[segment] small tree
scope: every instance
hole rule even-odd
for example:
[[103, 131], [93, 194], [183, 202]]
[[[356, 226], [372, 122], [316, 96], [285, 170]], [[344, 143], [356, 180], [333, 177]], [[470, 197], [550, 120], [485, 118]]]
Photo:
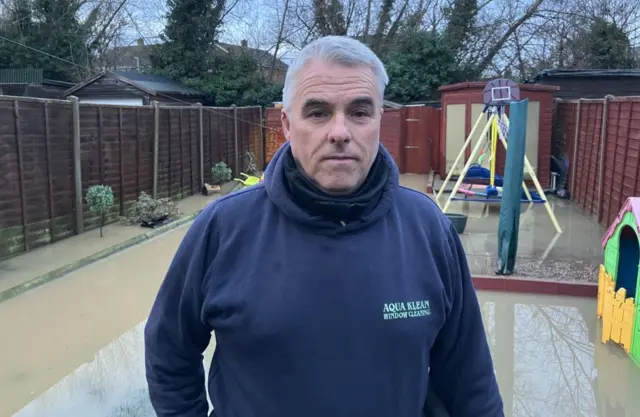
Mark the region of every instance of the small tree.
[[103, 237], [103, 228], [105, 224], [106, 214], [113, 204], [114, 200], [113, 192], [110, 186], [104, 185], [94, 185], [87, 190], [86, 201], [91, 212], [97, 213], [101, 216], [100, 223], [100, 236]]
[[225, 162], [221, 161], [216, 164], [212, 169], [212, 181], [214, 185], [221, 185], [226, 182], [231, 180], [232, 175], [232, 171]]

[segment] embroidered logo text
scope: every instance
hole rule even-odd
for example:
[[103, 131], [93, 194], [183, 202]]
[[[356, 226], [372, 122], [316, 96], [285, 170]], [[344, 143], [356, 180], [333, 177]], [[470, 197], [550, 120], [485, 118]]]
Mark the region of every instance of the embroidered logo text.
[[428, 299], [423, 301], [401, 302], [389, 303], [385, 303], [383, 309], [383, 314], [384, 320], [406, 319], [411, 318], [429, 316], [431, 313]]

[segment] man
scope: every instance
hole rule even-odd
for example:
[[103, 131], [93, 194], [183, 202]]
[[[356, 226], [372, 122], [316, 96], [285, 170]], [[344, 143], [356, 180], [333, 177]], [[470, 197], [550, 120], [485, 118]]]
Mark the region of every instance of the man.
[[214, 331], [217, 344], [208, 379], [209, 392], [216, 417], [421, 417], [429, 386], [452, 417], [491, 417], [504, 416], [479, 308], [461, 243], [450, 222], [426, 195], [399, 186], [397, 166], [379, 141], [383, 94], [388, 80], [383, 64], [365, 45], [347, 37], [325, 37], [305, 46], [289, 68], [283, 93], [282, 125], [288, 142], [278, 150], [266, 171], [264, 183], [218, 199], [199, 215], [180, 247], [157, 296], [145, 330], [147, 376], [152, 404], [159, 416], [205, 417], [208, 413], [202, 355]]

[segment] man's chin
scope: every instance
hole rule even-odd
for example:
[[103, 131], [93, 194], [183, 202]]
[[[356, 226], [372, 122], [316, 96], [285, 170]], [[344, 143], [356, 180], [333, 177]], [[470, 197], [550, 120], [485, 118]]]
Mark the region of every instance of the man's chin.
[[331, 195], [347, 195], [357, 190], [360, 185], [360, 182], [355, 180], [345, 180], [339, 181], [332, 181], [322, 182], [318, 184], [322, 190]]

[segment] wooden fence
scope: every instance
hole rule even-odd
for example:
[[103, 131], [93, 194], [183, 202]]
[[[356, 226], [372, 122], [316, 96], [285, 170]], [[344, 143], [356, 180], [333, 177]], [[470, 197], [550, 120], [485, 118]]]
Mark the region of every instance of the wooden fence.
[[593, 215], [602, 225], [609, 226], [628, 197], [640, 195], [640, 97], [609, 97], [602, 99], [586, 99], [558, 102], [556, 121], [566, 143], [566, 148], [570, 161], [569, 189], [573, 200], [588, 214]]
[[203, 182], [211, 182], [211, 169], [218, 161], [225, 161], [236, 174], [244, 168], [246, 151], [254, 152], [260, 169], [264, 160], [262, 111], [260, 107], [209, 108], [200, 106], [182, 107], [164, 107], [158, 106], [122, 107], [79, 103], [74, 97], [69, 101], [0, 96], [0, 259], [47, 244], [98, 226], [100, 218], [89, 211], [84, 198], [89, 187], [98, 184], [110, 185], [114, 192], [114, 206], [108, 217], [112, 221], [124, 215], [142, 191], [157, 197], [178, 199], [201, 192]]
[[[430, 172], [435, 163], [439, 162], [440, 109], [424, 106], [415, 106], [396, 109], [385, 109], [381, 122], [380, 140], [394, 159], [401, 173], [425, 174]], [[267, 128], [265, 139], [265, 162], [269, 162], [279, 147], [286, 141], [281, 128], [281, 108], [266, 108], [265, 120]]]

